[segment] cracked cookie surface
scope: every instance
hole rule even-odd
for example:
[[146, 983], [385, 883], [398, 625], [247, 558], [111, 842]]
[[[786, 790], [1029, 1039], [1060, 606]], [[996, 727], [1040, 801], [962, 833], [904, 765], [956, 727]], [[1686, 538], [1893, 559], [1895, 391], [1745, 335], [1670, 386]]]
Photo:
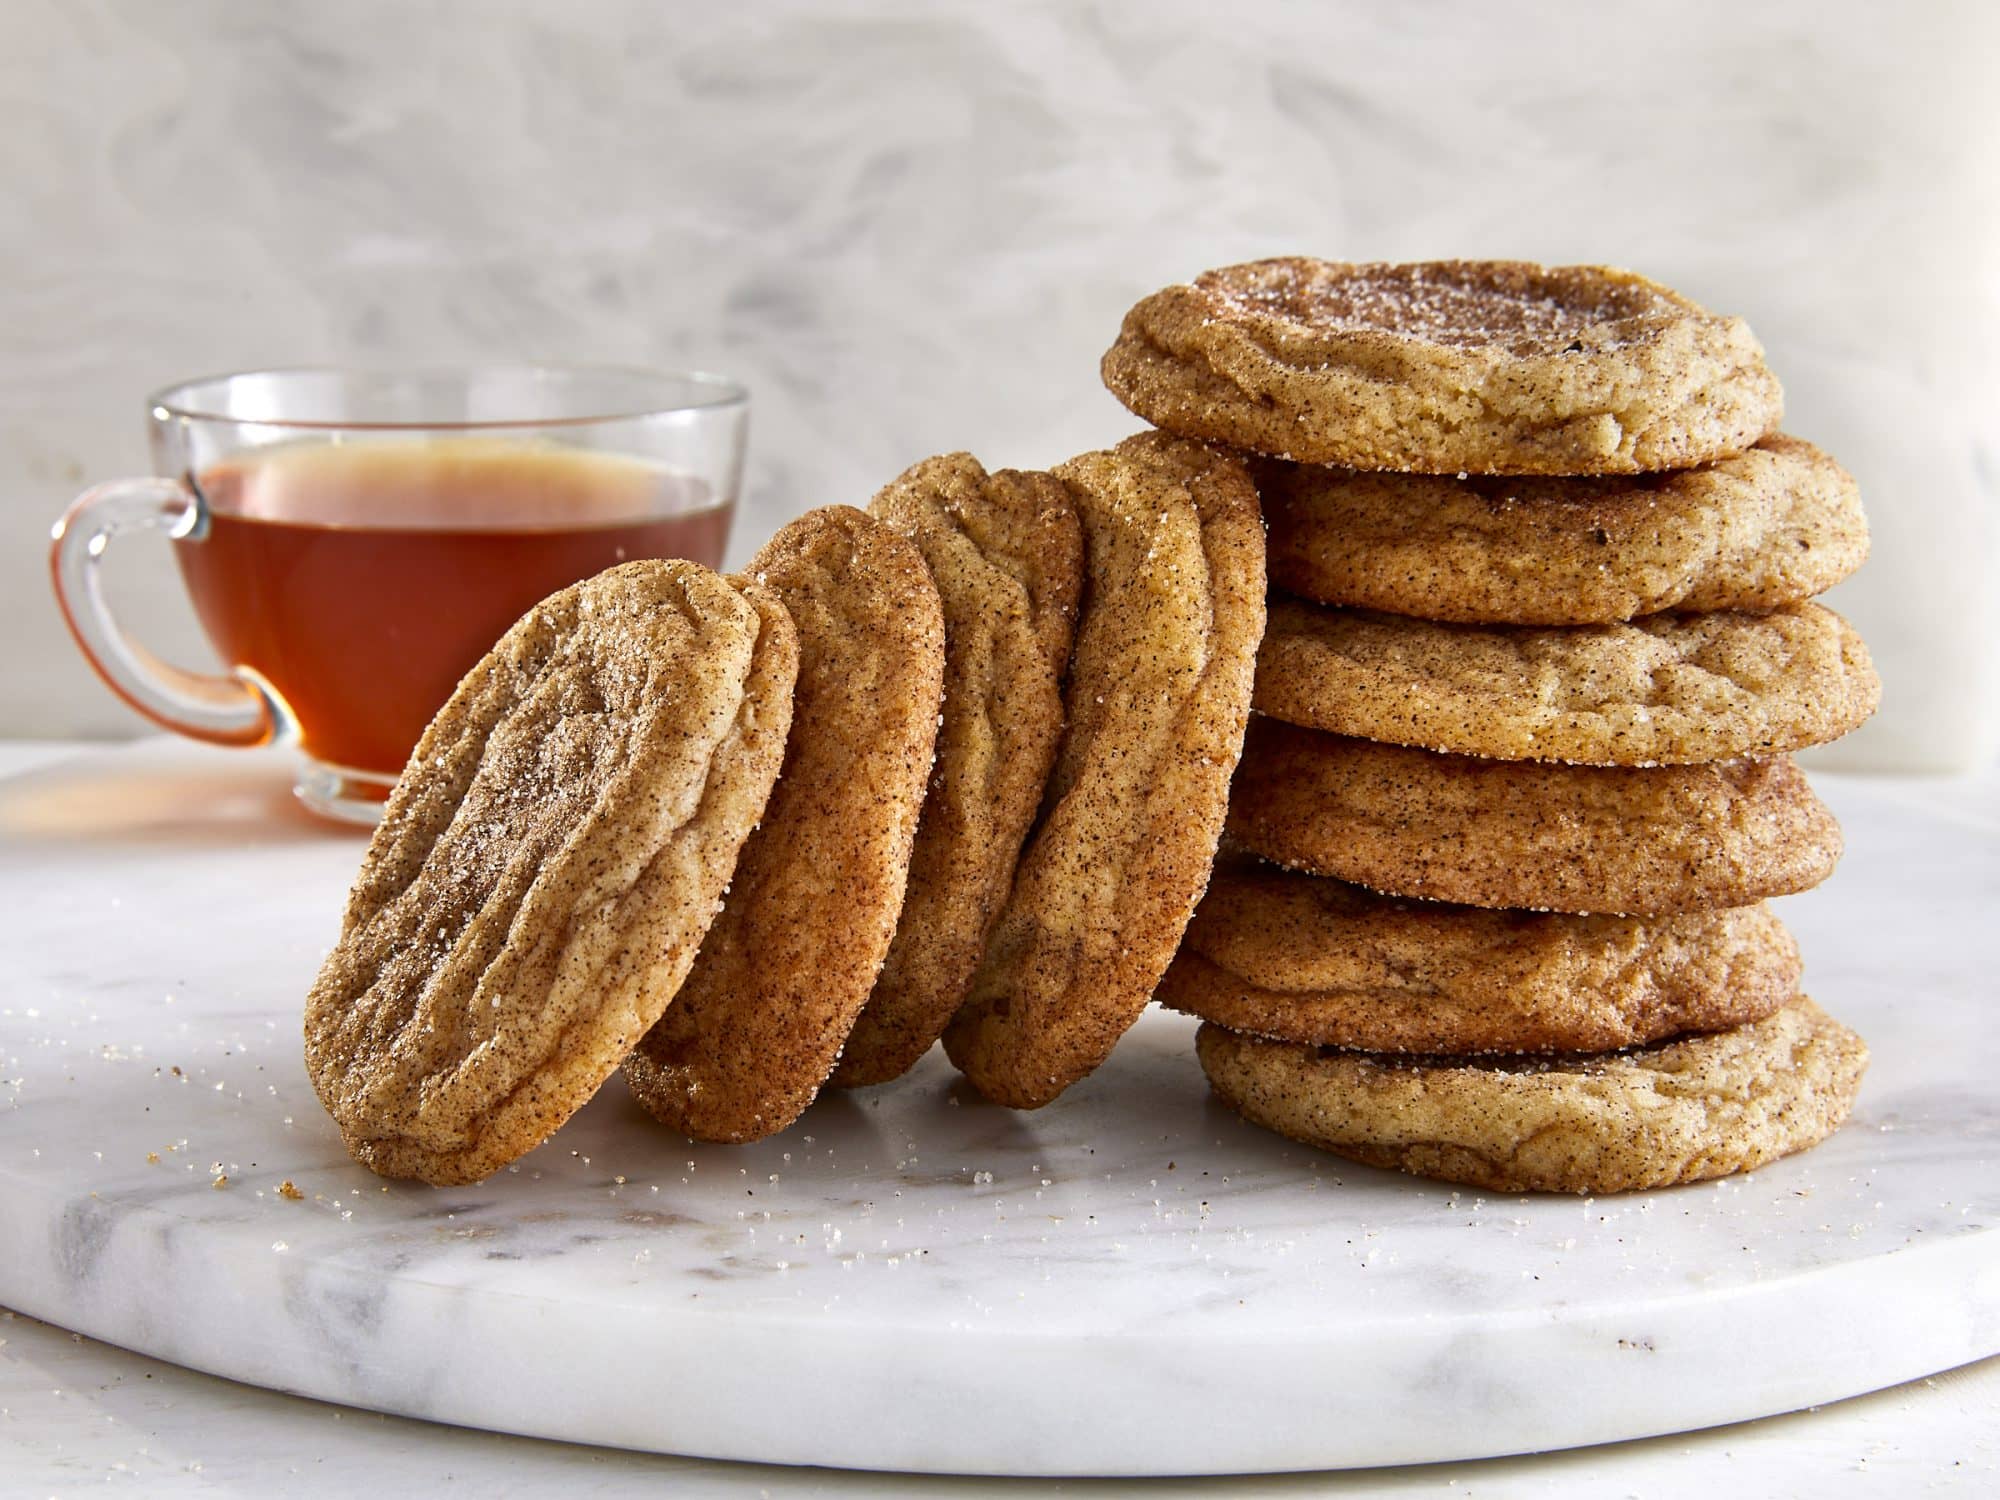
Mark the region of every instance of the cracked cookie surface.
[[1280, 1040], [1370, 1051], [1444, 1054], [1611, 1051], [1689, 1032], [1718, 1030], [1767, 1016], [1796, 995], [1801, 971], [1797, 944], [1764, 904], [1649, 919], [1502, 911], [1384, 897], [1343, 882], [1246, 864], [1220, 867], [1155, 998], [1165, 1005], [1239, 1031]]
[[353, 1156], [380, 1174], [443, 1183], [475, 1182], [535, 1147], [589, 1098], [675, 997], [778, 772], [789, 723], [798, 641], [784, 608], [759, 587], [736, 587], [691, 562], [632, 562], [555, 594], [534, 608], [470, 671], [424, 733], [385, 810], [348, 901], [340, 937], [306, 1000], [306, 1068]]
[[760, 1139], [789, 1125], [819, 1091], [881, 967], [902, 903], [914, 831], [930, 767], [941, 698], [943, 623], [938, 595], [915, 545], [854, 508], [835, 505], [808, 513], [775, 535], [745, 571], [784, 603], [799, 632], [799, 668], [783, 769], [758, 829], [743, 846], [727, 898], [676, 1001], [624, 1063], [635, 1098], [661, 1122], [700, 1140], [737, 1142]]
[[1877, 707], [1881, 685], [1862, 639], [1840, 616], [1815, 604], [1793, 605], [1763, 614], [1732, 612], [1657, 615], [1626, 623], [1572, 627], [1471, 626], [1326, 606], [1274, 598], [1257, 669], [1255, 707], [1271, 717], [1339, 734], [1469, 756], [1610, 766], [1682, 765], [1782, 753], [1835, 739], [1861, 724]]
[[1248, 1120], [1290, 1138], [1368, 1164], [1502, 1192], [1606, 1193], [1656, 1188], [1743, 1172], [1819, 1143], [1839, 1127], [1850, 1111], [1869, 1057], [1861, 1038], [1801, 996], [1768, 1017], [1721, 1032], [1603, 1056], [1493, 1063], [1424, 1062], [1256, 1039], [1205, 1022], [1197, 1036], [1197, 1054], [1215, 1092]]
[[869, 505], [870, 514], [917, 545], [940, 592], [945, 630], [944, 694], [935, 761], [914, 841], [908, 885], [894, 940], [866, 1005], [847, 1038], [832, 1081], [837, 1086], [875, 1085], [901, 1075], [936, 1041], [965, 995], [1037, 808], [1063, 732], [1062, 684], [1072, 644], [1083, 565], [1080, 524], [1066, 484], [1051, 474], [1006, 470], [989, 474], [970, 454], [925, 459], [882, 490]]
[[1372, 473], [1267, 460], [1254, 469], [1270, 528], [1270, 571], [1275, 586], [1313, 600], [1462, 623], [1561, 625], [1615, 622], [1668, 610], [1770, 609], [1803, 601], [1839, 583], [1866, 560], [1870, 537], [1858, 490], [1848, 473], [1813, 445], [1777, 434], [1744, 453], [1695, 469], [1639, 476], [1507, 478]]
[[1281, 257], [1213, 270], [1148, 297], [1132, 309], [1101, 367], [1105, 383], [1131, 410], [1165, 430], [1300, 462], [1394, 472], [1583, 475], [1687, 468], [1746, 449], [1778, 428], [1783, 396], [1756, 339], [1740, 319], [1718, 316], [1646, 278], [1610, 268], [1485, 261], [1356, 264]]
[[1753, 902], [1810, 888], [1829, 875], [1842, 850], [1839, 825], [1788, 757], [1677, 767], [1597, 767], [1476, 759], [1337, 736], [1260, 717], [1252, 724], [1232, 794], [1228, 832], [1242, 847], [1282, 865], [1361, 884], [1379, 892], [1479, 906], [1592, 914], [1663, 915]]
[[1065, 700], [1069, 722], [1042, 809], [967, 999], [944, 1035], [950, 1058], [984, 1095], [1017, 1108], [1039, 1107], [1094, 1069], [1144, 1008], [1209, 877], [1249, 711], [1255, 653], [1265, 620], [1263, 533], [1253, 487], [1240, 461], [1210, 446], [1146, 433], [1058, 466], [1083, 518], [1087, 577]]

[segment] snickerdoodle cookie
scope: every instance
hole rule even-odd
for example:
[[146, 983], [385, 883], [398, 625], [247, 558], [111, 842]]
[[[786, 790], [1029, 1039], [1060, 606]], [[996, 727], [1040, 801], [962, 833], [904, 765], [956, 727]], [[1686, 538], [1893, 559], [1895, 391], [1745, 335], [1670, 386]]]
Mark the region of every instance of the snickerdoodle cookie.
[[1250, 865], [1219, 869], [1155, 998], [1167, 1005], [1236, 1030], [1283, 1040], [1386, 1053], [1601, 1052], [1761, 1019], [1796, 995], [1801, 969], [1796, 942], [1764, 904], [1655, 918], [1565, 915], [1493, 910], [1384, 897], [1347, 883]]
[[306, 1000], [306, 1066], [354, 1157], [381, 1174], [450, 1184], [476, 1181], [532, 1149], [583, 1104], [675, 997], [778, 772], [789, 725], [798, 640], [782, 605], [756, 585], [734, 586], [691, 562], [628, 563], [554, 595], [528, 612], [469, 673], [423, 735], [372, 839], [346, 908], [341, 935]]
[[1371, 473], [1267, 460], [1254, 470], [1269, 523], [1270, 572], [1276, 586], [1318, 601], [1457, 622], [1555, 625], [1615, 622], [1667, 610], [1768, 609], [1802, 601], [1837, 584], [1867, 558], [1870, 536], [1856, 485], [1846, 471], [1808, 442], [1777, 434], [1745, 452], [1696, 469], [1638, 476], [1515, 478]]
[[1300, 1141], [1358, 1161], [1497, 1191], [1600, 1193], [1656, 1188], [1749, 1170], [1822, 1141], [1847, 1118], [1869, 1057], [1861, 1038], [1801, 996], [1767, 1017], [1729, 1030], [1630, 1051], [1574, 1058], [1468, 1062], [1365, 1054], [1247, 1037], [1207, 1022], [1197, 1034], [1197, 1053], [1214, 1090], [1248, 1120]]
[[1249, 711], [1255, 653], [1266, 611], [1263, 533], [1253, 487], [1238, 459], [1202, 444], [1149, 433], [1059, 466], [1082, 514], [1088, 577], [1065, 699], [1069, 722], [1045, 802], [965, 1004], [944, 1035], [951, 1060], [990, 1098], [1023, 1109], [1045, 1104], [1097, 1066], [1145, 1006], [1207, 882]]
[[908, 886], [896, 934], [866, 1006], [847, 1038], [831, 1083], [845, 1087], [885, 1082], [903, 1073], [936, 1041], [965, 994], [1002, 901], [1062, 736], [1062, 682], [1072, 643], [1083, 562], [1080, 524], [1066, 485], [1051, 474], [1005, 470], [988, 474], [972, 455], [961, 453], [924, 460], [881, 491], [868, 507], [872, 516], [918, 545], [942, 598], [945, 635], [944, 693], [935, 764], [915, 836]]
[[660, 1121], [704, 1141], [749, 1141], [791, 1124], [823, 1084], [883, 962], [901, 909], [914, 832], [932, 759], [941, 699], [943, 624], [939, 598], [916, 545], [850, 506], [810, 512], [778, 533], [754, 559], [747, 573], [778, 595], [798, 626], [800, 657], [792, 722], [782, 773], [758, 829], [743, 847], [724, 909], [710, 929], [677, 1000], [626, 1061], [625, 1072], [639, 1102]]
[[1657, 915], [1744, 904], [1814, 886], [1829, 874], [1842, 849], [1839, 827], [1789, 757], [1658, 768], [1592, 767], [1476, 759], [1335, 736], [1261, 717], [1253, 723], [1232, 794], [1228, 833], [1249, 850], [1284, 865], [1365, 885], [1381, 892], [1482, 906], [1585, 913]]
[[1101, 368], [1106, 385], [1133, 411], [1166, 430], [1300, 462], [1402, 472], [1579, 475], [1687, 468], [1744, 450], [1778, 428], [1783, 397], [1754, 336], [1740, 319], [1717, 316], [1656, 283], [1617, 269], [1494, 261], [1362, 265], [1283, 257], [1219, 269], [1154, 294], [1133, 307]]
[[1688, 764], [1781, 753], [1836, 739], [1865, 721], [1879, 702], [1880, 684], [1862, 639], [1841, 617], [1816, 604], [1791, 605], [1763, 614], [1732, 612], [1655, 615], [1624, 623], [1570, 627], [1476, 626], [1324, 606], [1282, 597], [1273, 601], [1256, 673], [1255, 707], [1274, 718], [1359, 738], [1495, 759], [1633, 766]]

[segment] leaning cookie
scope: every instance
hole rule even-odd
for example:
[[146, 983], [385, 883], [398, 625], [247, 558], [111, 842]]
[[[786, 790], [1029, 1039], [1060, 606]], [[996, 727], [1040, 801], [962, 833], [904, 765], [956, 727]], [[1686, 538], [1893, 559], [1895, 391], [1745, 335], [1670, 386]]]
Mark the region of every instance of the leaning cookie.
[[1476, 759], [1335, 736], [1261, 717], [1253, 723], [1232, 795], [1228, 832], [1245, 849], [1285, 866], [1360, 884], [1385, 893], [1480, 906], [1595, 914], [1664, 915], [1753, 902], [1810, 888], [1829, 875], [1842, 850], [1839, 826], [1789, 757], [1658, 768], [1597, 767]]
[[1847, 1118], [1869, 1058], [1863, 1039], [1801, 997], [1762, 1020], [1725, 1031], [1625, 1052], [1566, 1059], [1475, 1062], [1397, 1058], [1251, 1038], [1206, 1022], [1197, 1034], [1197, 1054], [1215, 1092], [1247, 1119], [1282, 1135], [1360, 1162], [1501, 1192], [1604, 1193], [1658, 1188], [1750, 1170], [1823, 1141]]
[[1512, 478], [1374, 473], [1266, 460], [1254, 470], [1269, 525], [1270, 571], [1275, 586], [1313, 600], [1462, 623], [1557, 625], [1608, 623], [1666, 611], [1766, 610], [1804, 601], [1848, 577], [1869, 555], [1869, 531], [1855, 482], [1838, 464], [1807, 442], [1776, 434], [1743, 453], [1692, 470], [1632, 476]]
[[1043, 809], [966, 1001], [943, 1038], [951, 1059], [987, 1097], [1018, 1108], [1040, 1107], [1097, 1066], [1146, 1005], [1208, 880], [1248, 716], [1256, 649], [1264, 624], [1263, 533], [1252, 484], [1238, 459], [1204, 445], [1150, 433], [1060, 466], [1082, 515], [1088, 578], [1066, 694], [1068, 725]]
[[676, 996], [779, 770], [789, 722], [798, 641], [783, 607], [756, 585], [735, 587], [691, 562], [630, 563], [558, 593], [531, 610], [464, 679], [421, 738], [366, 852], [337, 941], [306, 1000], [306, 1068], [351, 1153], [375, 1172], [445, 1184], [477, 1181], [535, 1147], [589, 1098]]
[[1283, 721], [1361, 738], [1463, 755], [1608, 766], [1680, 765], [1782, 753], [1830, 741], [1861, 725], [1879, 703], [1880, 684], [1864, 642], [1842, 617], [1816, 604], [1799, 604], [1764, 613], [1664, 614], [1624, 623], [1582, 627], [1470, 626], [1281, 599], [1274, 599], [1258, 665], [1255, 707]]
[[1371, 1051], [1440, 1054], [1598, 1052], [1651, 1043], [1683, 1033], [1723, 1029], [1767, 1016], [1796, 995], [1801, 971], [1797, 944], [1764, 904], [1651, 919], [1500, 911], [1384, 897], [1342, 882], [1262, 867], [1219, 869], [1155, 998], [1162, 1004], [1239, 1031], [1274, 1039]]
[[1060, 742], [1063, 722], [1062, 683], [1073, 639], [1083, 563], [1080, 524], [1066, 485], [1051, 474], [1006, 470], [988, 474], [972, 455], [962, 453], [924, 460], [876, 495], [869, 513], [919, 547], [942, 599], [945, 635], [944, 692], [935, 763], [915, 837], [907, 890], [894, 939], [870, 997], [848, 1036], [831, 1082], [837, 1086], [877, 1085], [903, 1074], [935, 1042], [963, 999], [1012, 876]]
[[658, 1120], [697, 1139], [736, 1142], [758, 1139], [790, 1125], [823, 1084], [883, 962], [903, 899], [913, 835], [930, 765], [941, 697], [943, 626], [938, 596], [915, 545], [851, 507], [830, 507], [809, 513], [776, 534], [747, 571], [782, 600], [799, 628], [800, 659], [791, 728], [781, 775], [758, 830], [744, 845], [723, 911], [710, 929], [678, 999], [624, 1063], [634, 1095]]
[[1741, 319], [1720, 317], [1644, 277], [1603, 267], [1554, 267], [1502, 260], [1360, 265], [1285, 257], [1218, 269], [1150, 296], [1133, 308], [1101, 367], [1106, 385], [1132, 410], [1161, 428], [1299, 462], [1398, 472], [1586, 475], [1685, 468], [1743, 451], [1778, 428], [1783, 396], [1757, 341]]

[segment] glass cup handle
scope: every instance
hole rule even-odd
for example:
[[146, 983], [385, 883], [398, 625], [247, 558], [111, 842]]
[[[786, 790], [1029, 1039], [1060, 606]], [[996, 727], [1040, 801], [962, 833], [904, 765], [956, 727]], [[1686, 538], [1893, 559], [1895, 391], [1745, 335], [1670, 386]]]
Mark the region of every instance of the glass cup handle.
[[257, 745], [273, 739], [279, 721], [264, 694], [244, 677], [192, 673], [163, 661], [133, 639], [117, 624], [105, 601], [100, 564], [112, 537], [134, 531], [163, 531], [171, 540], [199, 535], [206, 517], [198, 497], [178, 479], [149, 478], [108, 482], [81, 493], [53, 528], [50, 561], [55, 596], [77, 644], [106, 684], [136, 710], [162, 726], [200, 740], [235, 746]]

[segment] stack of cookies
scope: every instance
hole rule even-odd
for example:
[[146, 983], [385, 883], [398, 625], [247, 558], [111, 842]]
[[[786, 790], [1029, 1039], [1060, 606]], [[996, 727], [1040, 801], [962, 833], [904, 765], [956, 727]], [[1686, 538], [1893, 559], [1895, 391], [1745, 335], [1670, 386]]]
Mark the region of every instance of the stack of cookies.
[[1840, 617], [1810, 602], [1866, 556], [1867, 531], [1850, 478], [1809, 444], [1778, 434], [1782, 395], [1747, 327], [1625, 272], [1495, 262], [1363, 266], [1283, 259], [1214, 271], [1136, 306], [1104, 363], [1107, 383], [1133, 410], [1166, 430], [1251, 451], [1268, 523], [1273, 596], [1228, 828], [1232, 844], [1158, 998], [1204, 1019], [1197, 1050], [1215, 1091], [1252, 1121], [1348, 1157], [1497, 1190], [1611, 1191], [1689, 1181], [1746, 1169], [1821, 1140], [1846, 1116], [1867, 1058], [1862, 1042], [1800, 995], [1797, 946], [1763, 902], [1823, 881], [1840, 853], [1839, 829], [1788, 756], [1849, 731], [1873, 711], [1880, 689], [1862, 642]]
[[889, 1082], [938, 1041], [979, 1092], [1016, 1109], [1043, 1106], [1100, 1064], [1153, 996], [1206, 1019], [1197, 1046], [1214, 1087], [1253, 1120], [1351, 1157], [1494, 1187], [1610, 1191], [1732, 1172], [1815, 1142], [1844, 1117], [1867, 1057], [1860, 1041], [1800, 997], [1797, 947], [1762, 902], [1825, 878], [1840, 834], [1787, 756], [1859, 724], [1878, 695], [1865, 649], [1842, 620], [1808, 601], [1862, 561], [1867, 535], [1851, 481], [1812, 447], [1776, 434], [1781, 397], [1747, 328], [1627, 274], [1492, 263], [1357, 267], [1287, 259], [1217, 271], [1140, 303], [1104, 364], [1110, 387], [1160, 429], [1040, 472], [987, 471], [965, 453], [920, 462], [860, 509], [831, 505], [787, 525], [733, 578], [681, 561], [630, 562], [545, 599], [495, 644], [429, 726], [388, 804], [306, 1008], [307, 1068], [352, 1154], [380, 1173], [444, 1183], [478, 1180], [534, 1148], [616, 1072], [661, 1123], [702, 1141], [749, 1142], [788, 1127], [823, 1087]]

